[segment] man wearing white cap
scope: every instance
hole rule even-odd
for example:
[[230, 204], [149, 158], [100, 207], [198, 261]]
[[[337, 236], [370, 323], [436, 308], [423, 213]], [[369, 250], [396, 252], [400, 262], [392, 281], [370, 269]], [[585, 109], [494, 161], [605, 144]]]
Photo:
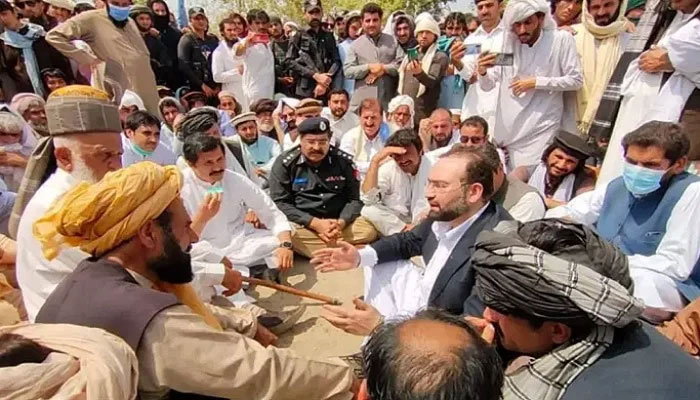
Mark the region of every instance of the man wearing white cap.
[[387, 122], [392, 133], [402, 129], [412, 129], [414, 126], [414, 116], [415, 118], [414, 101], [410, 96], [404, 95], [395, 96], [389, 103], [388, 108]]
[[69, 19], [73, 15], [74, 9], [74, 3], [70, 0], [47, 0], [44, 2], [48, 4], [47, 16], [48, 15], [55, 18], [58, 24], [62, 23]]
[[573, 36], [567, 32], [557, 30], [550, 13], [550, 4], [545, 0], [515, 0], [509, 3], [504, 14], [505, 27], [510, 30], [505, 42], [505, 53], [483, 52], [478, 59], [478, 83], [484, 91], [499, 90], [494, 127], [492, 137], [495, 144], [504, 149], [509, 155], [508, 169], [537, 162], [542, 152], [561, 126], [562, 120], [573, 109], [565, 110], [563, 104], [564, 92], [578, 90], [582, 86], [583, 78]]
[[440, 84], [449, 63], [449, 59], [446, 53], [437, 51], [437, 39], [440, 35], [440, 29], [438, 24], [430, 15], [416, 19], [416, 27], [415, 31], [418, 43], [417, 52], [413, 53], [411, 48], [399, 67], [399, 83], [398, 90], [399, 94], [407, 95], [414, 99], [415, 105], [415, 120], [419, 121], [427, 117], [435, 110], [440, 94]]

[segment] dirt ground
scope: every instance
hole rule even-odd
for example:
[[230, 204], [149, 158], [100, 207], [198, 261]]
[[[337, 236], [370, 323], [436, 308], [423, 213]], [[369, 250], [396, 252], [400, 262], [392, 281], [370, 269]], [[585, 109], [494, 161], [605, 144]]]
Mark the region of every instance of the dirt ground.
[[[319, 316], [322, 306], [321, 302], [311, 299], [302, 298], [258, 286], [252, 296], [258, 298], [257, 304], [267, 309], [276, 311], [287, 310], [305, 303], [307, 308], [304, 314], [291, 330], [280, 336], [277, 346], [281, 348], [290, 348], [304, 355], [317, 358], [334, 357], [358, 353], [363, 337], [348, 334], [334, 327]], [[352, 299], [363, 294], [363, 274], [361, 269], [356, 269], [349, 271], [317, 274], [306, 258], [295, 255], [295, 266], [287, 276], [287, 284], [296, 288], [340, 299], [345, 307], [352, 307]]]

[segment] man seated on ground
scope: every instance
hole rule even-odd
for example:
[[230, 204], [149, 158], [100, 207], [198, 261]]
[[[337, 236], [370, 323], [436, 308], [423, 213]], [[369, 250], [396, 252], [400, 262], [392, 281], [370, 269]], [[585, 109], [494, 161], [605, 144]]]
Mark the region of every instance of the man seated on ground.
[[256, 179], [252, 181], [261, 187], [267, 186], [267, 182], [271, 168], [281, 151], [280, 146], [277, 141], [258, 132], [258, 121], [254, 112], [247, 112], [237, 116], [231, 121], [238, 134], [227, 140], [238, 143], [243, 151], [243, 154], [252, 167]]
[[315, 250], [335, 245], [336, 241], [340, 239], [355, 244], [367, 244], [377, 239], [377, 232], [367, 220], [359, 216], [363, 205], [360, 200], [358, 175], [350, 155], [330, 144], [331, 137], [330, 122], [324, 118], [310, 118], [299, 124], [300, 145], [289, 150], [280, 155], [273, 166], [269, 182], [270, 186], [270, 195], [278, 207], [293, 225], [295, 229], [292, 239], [294, 250], [309, 258]]
[[[182, 149], [184, 141], [190, 136], [197, 134], [206, 134], [218, 138], [225, 144], [226, 169], [247, 176], [252, 179], [255, 177], [252, 166], [244, 155], [241, 147], [238, 143], [223, 138], [220, 129], [217, 110], [204, 107], [187, 112], [182, 119], [177, 125], [175, 146], [177, 155], [182, 155]], [[180, 157], [177, 162], [178, 167], [182, 170], [188, 167], [184, 159]]]
[[[65, 195], [36, 225], [37, 235], [47, 256], [54, 257], [64, 242], [78, 247], [93, 256], [84, 262], [60, 284], [43, 307], [37, 319], [42, 323], [66, 323], [103, 329], [122, 338], [136, 352], [139, 368], [138, 390], [141, 398], [174, 398], [170, 391], [181, 392], [180, 398], [191, 398], [196, 395], [230, 398], [275, 399], [283, 393], [285, 398], [346, 399], [355, 383], [349, 367], [301, 357], [287, 350], [263, 348], [276, 338], [259, 324], [248, 311], [235, 308], [222, 308], [203, 304], [189, 284], [193, 274], [188, 249], [197, 238], [179, 194], [182, 178], [177, 168], [145, 162], [108, 175], [95, 185], [81, 184]], [[97, 234], [94, 226], [103, 227], [105, 234]]]
[[[460, 127], [458, 133], [453, 141], [455, 143], [460, 143], [465, 146], [475, 148], [485, 144], [488, 140], [488, 125], [485, 119], [478, 116], [473, 116], [466, 119], [459, 125]], [[425, 154], [433, 161], [436, 160], [451, 149], [453, 143], [450, 143], [450, 145], [438, 148]]]
[[119, 337], [100, 329], [64, 324], [22, 324], [0, 328], [0, 385], [3, 398], [46, 399], [61, 397], [68, 398], [79, 398], [87, 400], [112, 399], [135, 399], [138, 395], [136, 386], [138, 374], [138, 362], [134, 351]]
[[[29, 319], [33, 322], [42, 305], [55, 288], [89, 254], [73, 249], [62, 252], [60, 257], [50, 260], [44, 257], [39, 243], [32, 234], [34, 222], [42, 216], [55, 201], [81, 182], [97, 182], [108, 172], [121, 168], [122, 142], [120, 135], [121, 127], [118, 109], [110, 101], [106, 93], [87, 86], [73, 85], [56, 90], [48, 97], [46, 109], [51, 137], [42, 138], [37, 148], [45, 148], [36, 161], [28, 166], [25, 177], [34, 180], [31, 186], [23, 186], [18, 194], [13, 211], [13, 220], [18, 219], [19, 225], [16, 231], [17, 242], [21, 244], [18, 249], [16, 266], [17, 278]], [[42, 177], [48, 174], [52, 163], [58, 167], [42, 184]], [[92, 118], [99, 114], [102, 118]]]
[[615, 247], [584, 226], [559, 220], [541, 220], [526, 224], [518, 229], [518, 235], [513, 236], [487, 231], [480, 235], [472, 258], [476, 274], [476, 291], [486, 307], [483, 313], [485, 320], [472, 319], [473, 323], [497, 332], [496, 343], [507, 365], [502, 399], [577, 400], [607, 398], [627, 400], [670, 398], [694, 398], [700, 389], [700, 369], [694, 360], [656, 332], [652, 327], [637, 320], [644, 307], [642, 301], [634, 297], [626, 257]]
[[361, 199], [365, 205], [362, 209], [361, 215], [371, 222], [380, 234], [386, 236], [409, 230], [422, 221], [427, 215], [429, 206], [425, 196], [425, 187], [431, 166], [431, 162], [424, 156], [420, 138], [411, 130], [399, 130], [390, 136], [384, 148], [372, 160], [366, 177], [361, 186]]
[[455, 143], [459, 142], [459, 132], [453, 125], [451, 112], [446, 109], [440, 108], [433, 111], [428, 119], [424, 119], [421, 123], [420, 132], [426, 151], [434, 151], [442, 148], [447, 150]]
[[277, 102], [270, 99], [261, 99], [250, 105], [250, 111], [253, 112], [257, 120], [257, 125], [259, 134], [272, 139], [279, 143], [282, 143], [275, 128], [273, 118], [273, 113], [277, 106]]
[[586, 168], [586, 160], [591, 156], [593, 152], [582, 137], [561, 130], [543, 153], [541, 161], [538, 165], [516, 167], [509, 175], [537, 189], [545, 199], [548, 208], [553, 208], [565, 204], [573, 198], [582, 193], [593, 190], [595, 186], [595, 174]]
[[143, 161], [151, 161], [161, 165], [174, 165], [177, 159], [174, 153], [165, 146], [160, 143], [160, 121], [154, 116], [146, 111], [138, 110], [130, 114], [127, 118], [125, 123], [124, 136], [122, 136], [122, 146], [123, 150], [122, 159], [122, 166], [128, 166]]
[[315, 99], [308, 98], [299, 101], [294, 111], [294, 123], [284, 137], [283, 144], [283, 150], [289, 150], [300, 144], [300, 136], [298, 130], [300, 124], [307, 119], [320, 117], [322, 110], [322, 103]]
[[645, 318], [656, 322], [670, 319], [673, 313], [680, 311], [688, 301], [694, 300], [700, 292], [698, 288], [700, 269], [696, 268], [700, 254], [697, 224], [689, 223], [700, 219], [700, 178], [685, 172], [689, 147], [689, 141], [678, 124], [654, 121], [645, 124], [625, 136], [623, 143], [625, 162], [623, 174], [608, 184], [573, 199], [566, 205], [549, 211], [547, 217], [565, 217], [595, 227], [603, 237], [617, 245], [628, 256], [635, 296], [642, 299], [647, 307], [644, 314]]
[[[411, 230], [389, 236], [359, 250], [344, 242], [339, 243], [341, 248], [317, 250], [312, 261], [320, 272], [346, 270], [363, 266], [365, 275], [365, 301], [355, 299], [356, 310], [351, 310], [338, 306], [327, 306], [325, 317], [333, 324], [349, 333], [367, 335], [382, 319], [411, 314], [425, 307], [439, 307], [453, 314], [462, 314], [474, 284], [474, 272], [470, 265], [471, 249], [478, 233], [485, 229], [493, 229], [500, 221], [513, 219], [504, 209], [490, 200], [493, 189], [493, 174], [490, 166], [480, 155], [480, 150], [458, 146], [440, 158], [430, 171], [425, 192], [430, 208], [427, 219]], [[418, 267], [410, 258], [421, 255], [423, 267]]]
[[414, 102], [412, 98], [406, 95], [398, 95], [391, 100], [388, 106], [387, 123], [392, 133], [402, 129], [414, 129]]
[[544, 218], [546, 210], [545, 201], [536, 189], [516, 179], [506, 175], [504, 171], [504, 167], [499, 154], [495, 145], [489, 142], [486, 142], [479, 147], [481, 154], [491, 166], [494, 174], [494, 192], [492, 199], [495, 203], [500, 205], [507, 210], [512, 217], [516, 220], [523, 223], [539, 219]]
[[[265, 265], [272, 269], [290, 270], [293, 263], [293, 255], [291, 237], [291, 228], [285, 216], [275, 205], [268, 195], [247, 178], [225, 169], [224, 145], [214, 137], [199, 134], [187, 138], [184, 148], [184, 156], [190, 168], [183, 172], [184, 180], [182, 192], [183, 203], [193, 220], [193, 229], [202, 241], [208, 242], [214, 248], [209, 251], [218, 255], [214, 260], [228, 259], [236, 269], [248, 276], [250, 266]], [[246, 223], [249, 210], [254, 212], [258, 221], [255, 225]], [[218, 275], [219, 280], [224, 277], [224, 267], [218, 263], [219, 274], [208, 272], [215, 279]]]
[[390, 130], [387, 124], [383, 123], [383, 112], [380, 101], [375, 98], [362, 100], [359, 107], [360, 125], [345, 134], [340, 145], [341, 150], [351, 155], [355, 163], [360, 174], [360, 180], [363, 180], [369, 168], [372, 158], [382, 150], [386, 141], [390, 135]]
[[499, 400], [503, 381], [503, 371], [498, 354], [464, 319], [438, 310], [431, 309], [422, 311], [410, 318], [384, 324], [375, 331], [363, 348], [364, 373], [366, 377], [357, 400], [404, 399], [442, 400]]
[[350, 97], [347, 91], [341, 88], [332, 90], [329, 95], [328, 107], [324, 107], [320, 115], [329, 120], [331, 124], [331, 129], [333, 133], [333, 142], [335, 146], [339, 145], [341, 140], [345, 133], [356, 127], [360, 124], [360, 118], [354, 113], [349, 111], [349, 105]]
[[17, 192], [23, 179], [24, 174], [34, 148], [36, 141], [31, 130], [18, 114], [11, 111], [5, 106], [0, 107], [0, 190], [6, 190], [12, 192]]

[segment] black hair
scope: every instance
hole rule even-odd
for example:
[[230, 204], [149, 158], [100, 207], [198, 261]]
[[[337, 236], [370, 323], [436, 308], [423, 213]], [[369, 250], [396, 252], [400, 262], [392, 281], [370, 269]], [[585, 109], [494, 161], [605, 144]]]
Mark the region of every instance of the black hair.
[[183, 146], [183, 155], [186, 161], [192, 164], [196, 163], [200, 154], [216, 150], [217, 148], [221, 149], [222, 153], [225, 154], [224, 145], [220, 139], [204, 134], [196, 134], [185, 138]]
[[488, 123], [483, 117], [476, 115], [467, 118], [461, 123], [460, 128], [466, 126], [473, 126], [482, 128], [485, 136], [488, 136], [489, 128]]
[[0, 368], [12, 367], [27, 363], [42, 363], [53, 350], [50, 349], [32, 340], [16, 334], [8, 333], [0, 335]]
[[658, 147], [664, 151], [664, 157], [671, 162], [671, 164], [688, 155], [690, 148], [690, 142], [681, 125], [669, 122], [651, 121], [644, 124], [635, 130], [627, 134], [622, 141], [622, 146], [626, 155], [629, 146], [636, 146], [644, 148], [653, 147]]
[[137, 130], [140, 126], [151, 126], [160, 127], [160, 123], [159, 119], [147, 111], [142, 110], [138, 110], [131, 113], [127, 118], [125, 122], [125, 128], [133, 131]]
[[348, 101], [350, 100], [350, 96], [348, 92], [345, 89], [341, 88], [338, 88], [331, 90], [328, 97], [329, 99], [334, 95], [344, 95]]
[[225, 18], [219, 23], [219, 33], [223, 35], [225, 24], [234, 25], [235, 23], [235, 21], [232, 16], [229, 16]]
[[455, 23], [459, 25], [462, 25], [462, 27], [466, 28], [467, 22], [466, 18], [464, 13], [459, 12], [452, 12], [446, 17], [445, 22], [445, 26], [446, 26], [450, 23]]
[[480, 148], [473, 148], [459, 144], [455, 144], [452, 149], [439, 158], [459, 157], [466, 160], [466, 169], [464, 175], [463, 182], [469, 184], [480, 183], [483, 188], [482, 200], [488, 201], [494, 192], [494, 187], [492, 167], [490, 163], [480, 154]]
[[87, 11], [95, 10], [96, 8], [90, 4], [86, 3], [79, 3], [74, 5], [74, 14], [77, 15]]
[[391, 135], [387, 140], [385, 147], [391, 146], [400, 147], [405, 147], [414, 146], [419, 154], [422, 150], [422, 141], [419, 136], [414, 130], [410, 129], [400, 129]]
[[367, 3], [362, 7], [361, 12], [361, 16], [363, 20], [365, 15], [366, 14], [378, 14], [380, 19], [383, 18], [383, 10], [378, 4], [374, 3]]
[[487, 141], [479, 146], [480, 151], [481, 149], [481, 154], [488, 163], [490, 164], [495, 174], [499, 168], [504, 168], [499, 154], [496, 147], [493, 143]]
[[[373, 332], [363, 350], [363, 367], [367, 382], [369, 397], [373, 400], [424, 400], [439, 399], [462, 400], [496, 400], [500, 398], [504, 375], [500, 359], [494, 347], [486, 343], [473, 328], [462, 318], [437, 309], [427, 309], [419, 312], [412, 318], [386, 323], [380, 326]], [[447, 345], [440, 351], [425, 350], [411, 343], [403, 343], [401, 331], [408, 325], [417, 321], [432, 321], [458, 328], [463, 331], [465, 338], [460, 345], [452, 346]]]
[[280, 17], [278, 16], [272, 16], [269, 22], [272, 24], [277, 24], [282, 25], [282, 21]]
[[5, 0], [0, 0], [0, 12], [9, 11], [11, 11], [16, 14], [16, 12], [12, 4]]
[[269, 23], [270, 21], [269, 15], [263, 10], [259, 9], [253, 9], [248, 12], [246, 16], [248, 25], [249, 24], [251, 24], [255, 21], [260, 21], [264, 23]]
[[551, 153], [556, 149], [558, 149], [570, 156], [578, 159], [579, 161], [577, 165], [572, 172], [572, 174], [577, 175], [582, 172], [585, 168], [586, 164], [586, 158], [581, 159], [579, 156], [568, 149], [564, 146], [554, 141], [547, 146], [544, 151], [542, 155], [541, 160], [547, 166], [547, 161]]

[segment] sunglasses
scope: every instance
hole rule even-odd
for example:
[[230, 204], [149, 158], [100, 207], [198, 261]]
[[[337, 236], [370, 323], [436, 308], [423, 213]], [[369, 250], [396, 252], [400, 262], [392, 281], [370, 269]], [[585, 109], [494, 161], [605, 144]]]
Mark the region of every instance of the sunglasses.
[[15, 2], [14, 5], [18, 8], [22, 9], [26, 7], [24, 6], [34, 7], [37, 3], [38, 2], [34, 1], [28, 0], [30, 1], [19, 2]]

